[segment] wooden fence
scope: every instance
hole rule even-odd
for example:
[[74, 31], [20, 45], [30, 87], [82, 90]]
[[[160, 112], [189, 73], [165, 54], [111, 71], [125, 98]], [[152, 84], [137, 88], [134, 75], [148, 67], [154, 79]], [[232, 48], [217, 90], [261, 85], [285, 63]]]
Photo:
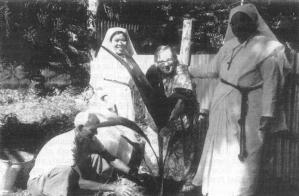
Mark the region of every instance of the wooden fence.
[[286, 112], [287, 123], [289, 130], [288, 134], [282, 134], [278, 135], [271, 141], [274, 148], [274, 157], [268, 168], [269, 174], [277, 180], [276, 187], [281, 189], [285, 189], [290, 188], [287, 186], [292, 186], [298, 190], [299, 190], [299, 65], [298, 60], [299, 54], [294, 54], [293, 72], [289, 76], [287, 81], [285, 95], [285, 101], [286, 105], [287, 113]]
[[140, 29], [145, 27], [139, 24], [132, 24], [120, 23], [115, 21], [111, 21], [99, 20], [97, 26], [97, 40], [101, 41], [103, 40], [107, 30], [112, 27], [121, 27], [127, 29], [130, 34], [134, 34], [139, 31], [142, 30]]

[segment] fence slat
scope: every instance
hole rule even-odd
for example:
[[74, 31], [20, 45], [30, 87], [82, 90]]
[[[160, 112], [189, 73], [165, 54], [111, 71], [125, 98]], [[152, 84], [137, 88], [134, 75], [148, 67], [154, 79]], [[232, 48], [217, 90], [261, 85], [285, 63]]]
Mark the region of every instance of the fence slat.
[[126, 29], [130, 32], [134, 33], [134, 34], [138, 32], [141, 29], [145, 28], [144, 25], [136, 24], [134, 24], [120, 23], [116, 21], [111, 21], [101, 20], [97, 23], [99, 24], [97, 28], [98, 28], [97, 31], [98, 31], [100, 35], [98, 36], [100, 40], [98, 41], [102, 41], [103, 40], [106, 33], [109, 28], [116, 27], [121, 27]]

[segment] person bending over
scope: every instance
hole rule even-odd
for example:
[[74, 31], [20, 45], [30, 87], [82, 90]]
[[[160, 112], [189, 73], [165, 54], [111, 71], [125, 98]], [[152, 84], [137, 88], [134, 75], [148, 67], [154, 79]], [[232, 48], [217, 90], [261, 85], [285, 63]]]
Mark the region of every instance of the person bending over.
[[118, 196], [130, 196], [132, 193], [132, 189], [126, 185], [116, 185], [111, 183], [107, 183], [111, 176], [111, 169], [115, 168], [122, 172], [130, 175], [137, 174], [137, 171], [131, 169], [120, 160], [116, 158], [109, 153], [95, 136], [95, 135], [100, 124], [98, 117], [93, 113], [87, 112], [80, 112], [75, 118], [74, 122], [75, 128], [72, 130], [54, 137], [50, 141], [46, 143], [36, 157], [35, 164], [29, 175], [29, 179], [27, 185], [28, 189], [32, 196], [63, 196], [76, 195], [83, 191], [100, 192], [113, 192]]

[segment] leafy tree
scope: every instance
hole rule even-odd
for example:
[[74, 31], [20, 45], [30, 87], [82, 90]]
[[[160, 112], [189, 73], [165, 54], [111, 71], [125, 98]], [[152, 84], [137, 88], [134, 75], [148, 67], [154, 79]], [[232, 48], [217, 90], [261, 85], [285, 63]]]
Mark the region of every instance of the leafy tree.
[[91, 58], [89, 52], [89, 32], [87, 28], [88, 17], [87, 10], [88, 3], [84, 0], [72, 0], [68, 1], [56, 0], [44, 1], [46, 0], [27, 0], [25, 1], [9, 1], [0, 3], [1, 39], [2, 47], [1, 54], [2, 58], [16, 61], [16, 64], [24, 63], [24, 66], [29, 78], [37, 83], [36, 87], [40, 89], [42, 93], [48, 93], [55, 89], [64, 89], [70, 85], [77, 87], [85, 87], [88, 82], [88, 64]]

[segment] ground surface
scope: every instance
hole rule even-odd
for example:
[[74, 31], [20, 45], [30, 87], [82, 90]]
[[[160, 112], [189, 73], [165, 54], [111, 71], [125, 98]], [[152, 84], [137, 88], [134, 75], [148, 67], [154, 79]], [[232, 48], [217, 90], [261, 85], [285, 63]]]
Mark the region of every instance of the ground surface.
[[[298, 192], [294, 190], [289, 190], [291, 191], [282, 191], [275, 194], [271, 193], [262, 193], [255, 195], [258, 196], [299, 196], [299, 192]], [[203, 196], [200, 193], [200, 191], [192, 191], [194, 192], [186, 193], [179, 193], [175, 195], [171, 194], [167, 195], [164, 196]], [[30, 196], [30, 195], [26, 190], [24, 191], [18, 191], [17, 193], [9, 195], [12, 196]], [[85, 194], [84, 196], [86, 196]]]

